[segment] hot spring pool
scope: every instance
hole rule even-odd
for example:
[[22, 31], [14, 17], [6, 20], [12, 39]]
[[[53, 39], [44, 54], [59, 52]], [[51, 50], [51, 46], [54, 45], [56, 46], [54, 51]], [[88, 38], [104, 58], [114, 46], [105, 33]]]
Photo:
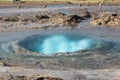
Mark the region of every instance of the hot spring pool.
[[18, 45], [30, 51], [35, 52], [41, 53], [47, 55], [52, 55], [58, 53], [72, 52], [76, 52], [82, 50], [106, 50], [111, 48], [115, 45], [111, 42], [107, 41], [96, 38], [94, 38], [86, 36], [75, 34], [51, 34], [49, 35], [36, 35], [29, 37], [25, 38], [25, 39], [18, 42]]

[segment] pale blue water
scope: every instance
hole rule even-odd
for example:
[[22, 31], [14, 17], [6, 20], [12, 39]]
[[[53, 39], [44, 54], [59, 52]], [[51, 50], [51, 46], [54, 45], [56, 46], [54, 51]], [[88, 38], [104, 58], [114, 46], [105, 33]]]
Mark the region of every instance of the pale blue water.
[[110, 42], [110, 45], [109, 42], [97, 39], [98, 38], [93, 38], [85, 36], [78, 35], [74, 34], [71, 35], [67, 34], [52, 34], [54, 35], [49, 35], [43, 36], [37, 35], [29, 37], [23, 40], [18, 43], [20, 46], [25, 48], [30, 51], [35, 52], [42, 53], [46, 55], [52, 55], [58, 53], [73, 52], [79, 51], [82, 50], [86, 50], [99, 49], [103, 49], [104, 47], [104, 50], [112, 47], [113, 46]]
[[54, 35], [50, 36], [46, 38], [45, 39], [41, 45], [38, 45], [40, 44], [38, 40], [38, 44], [35, 45], [37, 46], [36, 50], [37, 48], [38, 52], [41, 52], [45, 54], [51, 54], [63, 52], [74, 52], [80, 50], [90, 49], [94, 44], [93, 43], [92, 44], [93, 40], [88, 38], [83, 39], [83, 38], [79, 40], [78, 38], [78, 41], [76, 37], [73, 37], [73, 39], [67, 36], [61, 35]]

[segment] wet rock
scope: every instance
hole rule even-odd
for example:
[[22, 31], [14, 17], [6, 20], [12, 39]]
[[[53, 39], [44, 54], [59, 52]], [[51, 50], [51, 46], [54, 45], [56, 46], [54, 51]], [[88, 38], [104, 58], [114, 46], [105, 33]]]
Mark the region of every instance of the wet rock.
[[89, 12], [88, 12], [87, 8], [81, 8], [83, 9], [79, 8], [81, 9], [76, 9], [73, 11], [74, 10], [70, 10], [71, 14], [73, 12], [75, 13], [71, 15], [77, 15], [84, 19], [86, 19], [90, 17], [91, 17]]
[[49, 21], [54, 24], [56, 23], [59, 24], [63, 24], [67, 22], [70, 18], [70, 17], [65, 14], [61, 13], [57, 13], [57, 14], [52, 15]]
[[101, 17], [103, 17], [107, 16], [108, 12], [107, 12], [103, 10], [101, 14]]
[[57, 18], [56, 17], [58, 18], [66, 16], [66, 14], [58, 12], [58, 13], [52, 15], [53, 18]]
[[90, 14], [87, 10], [83, 12], [82, 11], [82, 15], [80, 15], [84, 20], [86, 17], [86, 19], [92, 16]]
[[39, 15], [41, 16], [37, 15], [36, 14], [36, 19], [49, 19], [49, 16], [45, 15]]
[[98, 15], [96, 11], [95, 12], [91, 12], [91, 14], [90, 14], [92, 18], [92, 22], [93, 21], [97, 19], [98, 19]]
[[48, 22], [49, 16], [45, 15], [35, 15], [35, 20], [36, 22], [40, 22], [43, 23]]
[[72, 22], [73, 22], [77, 23], [81, 21], [82, 19], [80, 16], [76, 15], [71, 15], [69, 20], [67, 21]]
[[1, 78], [0, 79], [1, 80], [62, 80], [64, 79], [53, 77], [44, 77], [32, 76], [20, 76], [8, 75], [9, 76], [5, 76]]
[[30, 80], [25, 76], [12, 76], [11, 74], [10, 79], [11, 80]]
[[[36, 24], [45, 23], [49, 23], [53, 25], [58, 25], [59, 27], [74, 26], [74, 28], [77, 24], [77, 23], [81, 22], [81, 21], [89, 18], [89, 12], [88, 14], [87, 9], [79, 9], [81, 10], [76, 9], [75, 12], [77, 13], [73, 14], [68, 14], [70, 15], [62, 13], [59, 12], [55, 14], [44, 14], [42, 15], [37, 13], [37, 14], [32, 13], [26, 14], [27, 13], [23, 14], [8, 15], [6, 16], [0, 16], [0, 22], [2, 23], [6, 22], [8, 24], [13, 24], [8, 26], [9, 25], [5, 25], [10, 28], [12, 26], [26, 26], [30, 25], [31, 27], [31, 24], [35, 24], [38, 23]], [[9, 30], [3, 27], [0, 27], [1, 31], [6, 31]], [[73, 12], [72, 8], [71, 11], [72, 12]], [[45, 27], [44, 29], [46, 29]]]
[[97, 19], [97, 20], [92, 21], [91, 23], [97, 25], [101, 25], [101, 21]]
[[109, 22], [110, 20], [110, 16], [109, 15], [104, 18], [102, 19], [106, 22]]
[[82, 19], [80, 16], [76, 15], [67, 15], [62, 13], [59, 13], [52, 15], [49, 21], [54, 24], [58, 24], [63, 26], [64, 25], [71, 25], [75, 23], [75, 24], [81, 21]]
[[118, 14], [114, 13], [103, 12], [100, 17], [99, 17], [95, 19], [96, 18], [92, 19], [91, 23], [93, 24], [102, 25], [115, 26], [120, 26], [120, 16]]

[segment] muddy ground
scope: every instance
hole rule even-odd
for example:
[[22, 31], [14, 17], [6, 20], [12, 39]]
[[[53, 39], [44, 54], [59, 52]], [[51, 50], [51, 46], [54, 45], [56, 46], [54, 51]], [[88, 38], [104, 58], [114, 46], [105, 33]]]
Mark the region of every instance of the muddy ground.
[[[3, 80], [118, 80], [120, 79], [119, 70], [120, 62], [119, 64], [120, 58], [120, 26], [118, 25], [110, 26], [103, 24], [105, 25], [98, 25], [100, 24], [95, 25], [90, 23], [94, 17], [92, 16], [98, 15], [105, 11], [108, 13], [113, 13], [113, 12], [118, 15], [119, 15], [120, 11], [120, 6], [119, 4], [115, 5], [109, 4], [102, 6], [90, 5], [92, 6], [83, 4], [82, 6], [78, 4], [58, 4], [56, 5], [39, 6], [25, 7], [19, 8], [13, 7], [9, 8], [1, 7], [0, 10], [0, 61], [0, 65], [3, 67], [0, 67], [0, 79]], [[32, 52], [24, 50], [23, 50], [21, 55], [21, 52], [14, 53], [18, 48], [18, 46], [14, 45], [16, 41], [18, 41], [37, 34], [43, 35], [48, 34], [55, 34], [58, 33], [75, 33], [92, 37], [100, 38], [101, 39], [112, 42], [116, 45], [110, 49], [104, 50], [92, 51], [82, 51], [71, 53], [66, 53], [63, 55], [46, 56], [42, 56], [37, 53]], [[7, 45], [11, 45], [15, 46], [15, 49], [13, 50]], [[1, 45], [5, 45], [2, 48]], [[7, 51], [9, 52], [4, 52]]]

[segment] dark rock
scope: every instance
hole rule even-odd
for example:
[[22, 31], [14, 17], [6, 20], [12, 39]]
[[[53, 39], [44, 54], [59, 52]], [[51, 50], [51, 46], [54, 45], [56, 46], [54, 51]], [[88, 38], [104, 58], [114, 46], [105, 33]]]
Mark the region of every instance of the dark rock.
[[39, 15], [41, 16], [37, 15], [34, 17], [38, 20], [43, 19], [48, 19], [49, 17], [50, 16], [44, 15]]
[[26, 78], [28, 77], [24, 76], [12, 76], [11, 74], [10, 78], [11, 76], [10, 80], [26, 80], [30, 80]]
[[112, 13], [111, 16], [118, 16], [118, 14], [114, 13]]
[[40, 77], [34, 80], [64, 80], [60, 78], [59, 78], [47, 77]]

